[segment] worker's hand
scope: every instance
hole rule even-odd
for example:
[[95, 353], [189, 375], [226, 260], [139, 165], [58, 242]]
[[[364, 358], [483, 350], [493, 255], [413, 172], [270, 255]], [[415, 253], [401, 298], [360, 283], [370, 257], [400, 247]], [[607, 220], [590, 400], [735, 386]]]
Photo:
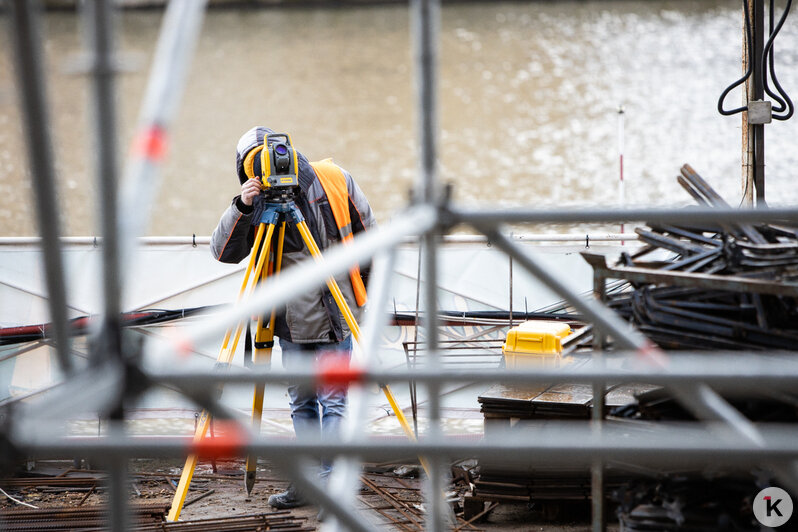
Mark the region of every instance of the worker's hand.
[[241, 200], [244, 205], [251, 206], [254, 198], [260, 193], [261, 189], [261, 181], [257, 179], [251, 178], [245, 182], [242, 186], [241, 191]]

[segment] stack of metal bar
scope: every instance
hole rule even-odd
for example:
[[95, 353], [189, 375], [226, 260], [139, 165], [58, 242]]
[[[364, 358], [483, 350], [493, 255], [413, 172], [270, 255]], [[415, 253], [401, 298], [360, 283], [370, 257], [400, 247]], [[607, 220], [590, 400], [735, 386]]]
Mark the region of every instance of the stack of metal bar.
[[[652, 225], [646, 229], [635, 230], [645, 246], [632, 255], [622, 254], [622, 265], [614, 268], [607, 267], [602, 257], [584, 254], [599, 275], [628, 280], [634, 289], [609, 295], [606, 302], [664, 349], [691, 350], [717, 349], [728, 350], [798, 349], [798, 228], [770, 224], [752, 225], [729, 222], [722, 225]], [[730, 207], [693, 169], [685, 164], [677, 180], [700, 205]]]
[[[284, 510], [274, 512], [172, 522], [164, 521], [168, 506], [163, 504], [153, 504], [147, 505], [131, 504], [130, 509], [129, 528], [130, 532], [160, 532], [172, 530], [177, 531], [204, 532], [230, 532], [235, 531], [248, 532], [258, 530], [281, 530], [287, 532], [309, 532], [316, 529], [306, 523], [306, 518], [295, 516]], [[96, 532], [107, 530], [107, 507], [102, 505], [81, 508], [61, 507], [34, 509], [16, 509], [0, 511], [0, 528], [5, 531], [25, 532], [56, 531], [69, 531]]]
[[[602, 257], [585, 255], [599, 277], [627, 280], [630, 288], [607, 295], [607, 304], [665, 350], [798, 350], [798, 228], [773, 224], [756, 225], [730, 222], [717, 225], [652, 225], [635, 231], [645, 246], [632, 255], [622, 255], [619, 266], [609, 268]], [[708, 470], [675, 472], [654, 471], [612, 491], [622, 530], [759, 530], [751, 511], [751, 501], [768, 475], [764, 472]], [[735, 395], [725, 398], [751, 422], [798, 422], [798, 399], [792, 394], [762, 390], [755, 394]], [[635, 403], [612, 410], [612, 416], [645, 422], [688, 422], [696, 420], [666, 389], [658, 388], [637, 394]], [[701, 206], [730, 207], [706, 181], [686, 164], [677, 181]]]
[[[31, 509], [25, 508], [0, 510], [0, 529], [7, 531], [28, 532], [38, 532], [42, 530], [62, 531], [73, 530], [106, 530], [107, 508], [104, 504], [80, 507], [58, 507]], [[168, 506], [164, 504], [150, 504], [146, 505], [132, 504], [129, 509], [130, 515], [129, 521], [132, 527], [147, 526], [152, 525], [155, 531], [164, 521]]]

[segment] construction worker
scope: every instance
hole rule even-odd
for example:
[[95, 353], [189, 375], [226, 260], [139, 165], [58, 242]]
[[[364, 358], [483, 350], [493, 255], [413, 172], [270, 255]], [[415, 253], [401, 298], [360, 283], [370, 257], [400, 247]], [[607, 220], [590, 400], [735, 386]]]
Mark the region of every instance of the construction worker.
[[[375, 220], [367, 199], [350, 174], [328, 159], [314, 164], [297, 151], [297, 173], [299, 185], [294, 201], [300, 210], [317, 245], [323, 250], [375, 225]], [[330, 351], [349, 360], [352, 346], [351, 333], [327, 286], [308, 290], [276, 312], [274, 334], [279, 338], [284, 368], [289, 369], [306, 367], [315, 359]], [[242, 188], [224, 213], [212, 235], [211, 250], [217, 260], [227, 263], [238, 263], [250, 254], [263, 209], [262, 183], [260, 178], [260, 152], [266, 137], [275, 132], [260, 126], [251, 129], [242, 136], [237, 145], [236, 170]], [[337, 438], [345, 411], [347, 393], [345, 387], [316, 388], [312, 386], [291, 384], [288, 388], [293, 425], [298, 439], [309, 440]], [[365, 284], [368, 269], [355, 267], [352, 271], [337, 276], [336, 280], [353, 314], [358, 318], [366, 301]], [[282, 269], [287, 268], [311, 256], [295, 224], [288, 222], [286, 228], [282, 258]], [[298, 507], [307, 503], [291, 484], [287, 491], [270, 496], [268, 504], [279, 509]], [[323, 480], [330, 474], [331, 464], [322, 462], [320, 475]], [[277, 250], [277, 230], [271, 250]]]

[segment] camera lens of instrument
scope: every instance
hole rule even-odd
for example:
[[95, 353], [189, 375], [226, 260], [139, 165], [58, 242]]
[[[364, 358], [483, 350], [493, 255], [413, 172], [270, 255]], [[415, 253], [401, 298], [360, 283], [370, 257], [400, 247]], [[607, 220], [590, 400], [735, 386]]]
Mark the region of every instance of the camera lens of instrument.
[[285, 144], [280, 143], [275, 145], [274, 150], [277, 155], [283, 156], [287, 154], [288, 153], [288, 149]]

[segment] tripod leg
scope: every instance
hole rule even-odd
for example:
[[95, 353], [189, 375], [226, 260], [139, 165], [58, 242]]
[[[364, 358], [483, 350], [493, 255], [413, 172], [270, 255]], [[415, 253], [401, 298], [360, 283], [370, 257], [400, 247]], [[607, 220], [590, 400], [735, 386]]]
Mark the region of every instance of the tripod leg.
[[[274, 339], [274, 330], [276, 313], [273, 309], [270, 318], [268, 327], [264, 327], [263, 316], [259, 317], [255, 338], [255, 349], [253, 357], [253, 364], [266, 364], [270, 363]], [[265, 385], [261, 383], [256, 383], [254, 391], [252, 413], [252, 429], [254, 434], [259, 434], [261, 425]], [[280, 273], [285, 230], [285, 222], [282, 222], [278, 236], [277, 250], [274, 262], [269, 264], [268, 275], [276, 275]], [[256, 481], [257, 455], [249, 454], [246, 462], [245, 487], [249, 497]]]
[[[243, 282], [236, 301], [240, 301], [247, 292], [247, 288], [254, 264], [255, 279], [260, 278], [269, 250], [274, 229], [274, 225], [261, 223], [258, 228], [250, 258]], [[167, 518], [170, 521], [177, 521], [183, 506], [198, 460], [196, 455], [192, 454], [187, 457]], [[225, 335], [220, 352], [217, 358], [217, 364], [229, 364], [232, 360], [239, 339], [244, 326], [243, 323], [237, 325], [233, 342], [230, 346], [230, 339], [232, 335], [232, 328], [228, 329]], [[210, 415], [207, 411], [203, 410], [196, 427], [193, 443], [198, 443], [203, 439], [208, 429], [210, 421]], [[256, 253], [266, 232], [266, 236], [260, 254]], [[256, 283], [252, 283], [249, 293], [254, 289]]]
[[[344, 317], [345, 320], [356, 341], [360, 342], [360, 330], [355, 318], [344, 297], [335, 279], [331, 277], [326, 283]], [[404, 432], [411, 441], [415, 441], [416, 437], [406, 417], [397, 402], [390, 388], [387, 384], [382, 384], [381, 387]], [[319, 262], [324, 261], [321, 253], [304, 220], [296, 223], [305, 244], [308, 248], [312, 256]], [[420, 457], [421, 463], [428, 475], [431, 473], [425, 459]]]
[[[253, 251], [250, 255], [244, 278], [237, 298], [237, 302], [240, 302], [244, 295], [249, 282], [249, 278], [256, 263], [257, 255], [253, 252], [259, 248], [265, 231], [266, 231], [266, 224], [260, 224], [257, 230], [253, 246]], [[229, 342], [232, 332], [232, 328], [229, 328], [226, 332], [222, 345], [222, 349], [226, 348]]]

